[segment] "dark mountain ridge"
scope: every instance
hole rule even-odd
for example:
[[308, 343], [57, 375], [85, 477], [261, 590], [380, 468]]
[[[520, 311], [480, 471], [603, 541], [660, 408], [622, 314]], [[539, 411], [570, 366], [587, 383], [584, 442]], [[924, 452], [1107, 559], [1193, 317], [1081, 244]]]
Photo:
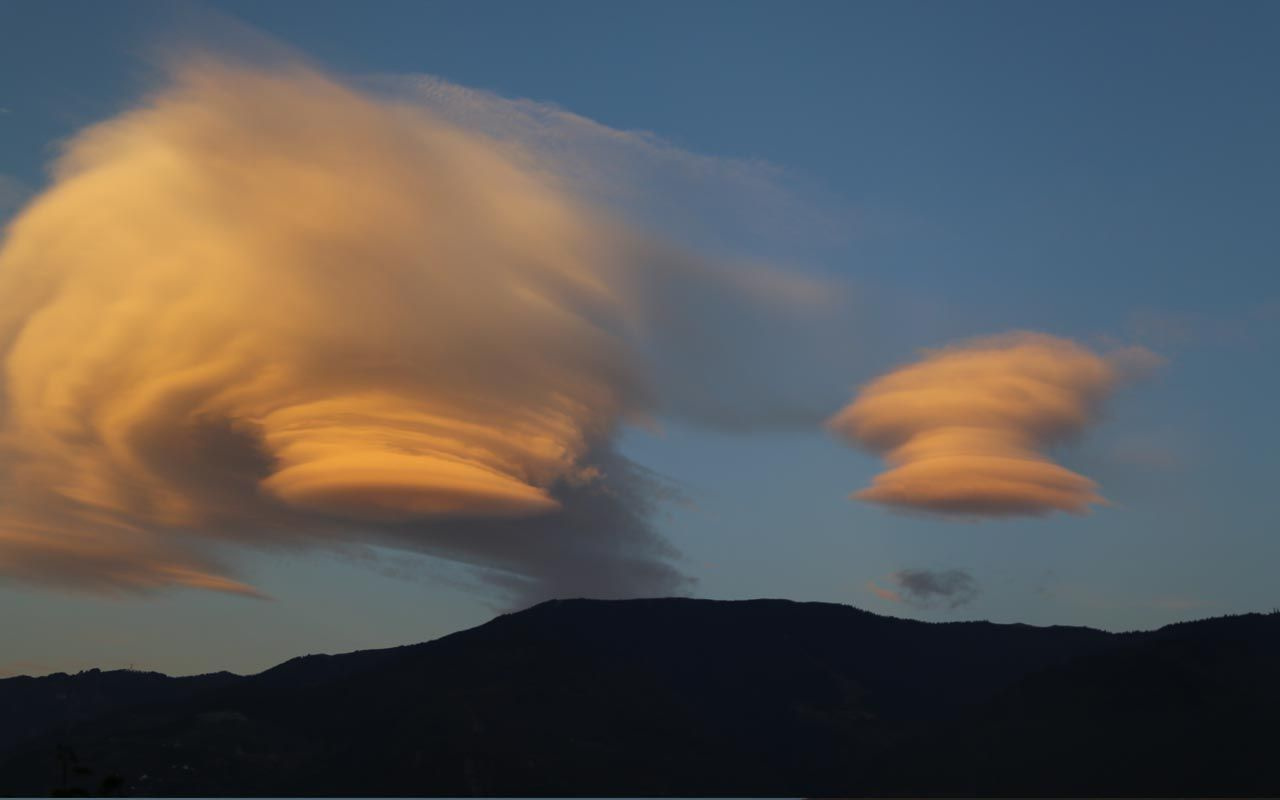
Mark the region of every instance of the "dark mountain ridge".
[[208, 689], [229, 684], [241, 677], [227, 672], [174, 678], [155, 672], [128, 670], [104, 671], [93, 669], [74, 674], [56, 673], [41, 677], [18, 676], [0, 680], [0, 753], [21, 741], [45, 733], [74, 730], [77, 725], [117, 709], [144, 704], [176, 702]]
[[[0, 680], [0, 708], [22, 710], [0, 716], [0, 793], [44, 794], [55, 787], [57, 745], [69, 747], [95, 774], [118, 773], [127, 793], [162, 795], [517, 795], [1270, 794], [1280, 793], [1275, 746], [1280, 742], [1280, 614], [1222, 618], [1118, 635], [1085, 628], [914, 621], [884, 617], [846, 606], [773, 600], [737, 601], [658, 599], [619, 601], [555, 600], [425, 644], [347, 654], [297, 658], [254, 676], [124, 677], [131, 690], [105, 688], [119, 672]], [[66, 709], [47, 698], [60, 692]], [[81, 695], [105, 698], [87, 706]]]

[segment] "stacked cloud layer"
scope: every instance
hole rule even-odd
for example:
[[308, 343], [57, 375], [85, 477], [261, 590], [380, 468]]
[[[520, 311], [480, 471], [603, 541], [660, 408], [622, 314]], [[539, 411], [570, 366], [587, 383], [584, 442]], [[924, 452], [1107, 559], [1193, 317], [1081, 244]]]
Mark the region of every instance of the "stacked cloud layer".
[[1085, 513], [1091, 505], [1105, 503], [1093, 481], [1050, 461], [1045, 449], [1079, 434], [1095, 420], [1105, 398], [1126, 378], [1154, 363], [1155, 355], [1134, 347], [1103, 356], [1068, 340], [1031, 332], [1015, 332], [929, 351], [921, 361], [897, 369], [870, 382], [827, 424], [840, 436], [884, 455], [891, 468], [875, 478], [873, 485], [854, 494], [856, 498], [897, 507], [943, 513], [994, 516], [1059, 512]]

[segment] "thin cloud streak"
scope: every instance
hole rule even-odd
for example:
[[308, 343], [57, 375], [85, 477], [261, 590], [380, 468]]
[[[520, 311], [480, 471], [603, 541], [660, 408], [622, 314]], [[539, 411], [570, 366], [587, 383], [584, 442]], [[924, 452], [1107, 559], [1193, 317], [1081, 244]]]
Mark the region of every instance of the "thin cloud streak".
[[[508, 146], [511, 158], [538, 175], [547, 175], [595, 207], [612, 209], [638, 231], [661, 232], [633, 239], [645, 278], [630, 287], [643, 309], [641, 343], [656, 391], [656, 414], [727, 432], [813, 428], [825, 418], [829, 404], [822, 399], [839, 386], [827, 386], [828, 363], [850, 363], [866, 336], [863, 308], [853, 313], [854, 295], [849, 285], [791, 266], [800, 254], [822, 255], [847, 242], [859, 225], [854, 213], [800, 177], [767, 162], [709, 157], [685, 151], [649, 132], [616, 130], [547, 103], [507, 98], [426, 75], [382, 77], [366, 81], [371, 91], [423, 107], [440, 118]], [[821, 353], [822, 368], [803, 362]], [[789, 267], [779, 270], [771, 259]]]
[[17, 179], [8, 175], [0, 174], [0, 224], [7, 217], [18, 209], [31, 195], [31, 189]]

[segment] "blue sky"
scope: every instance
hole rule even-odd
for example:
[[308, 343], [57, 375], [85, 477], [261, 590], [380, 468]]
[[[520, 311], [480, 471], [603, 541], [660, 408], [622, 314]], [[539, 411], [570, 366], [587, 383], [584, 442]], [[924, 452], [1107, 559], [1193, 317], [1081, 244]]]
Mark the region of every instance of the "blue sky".
[[[938, 620], [975, 618], [1125, 629], [1280, 605], [1274, 574], [1280, 550], [1270, 503], [1280, 431], [1273, 413], [1280, 342], [1280, 93], [1280, 7], [1266, 3], [602, 3], [227, 2], [175, 11], [155, 3], [0, 2], [0, 190], [39, 192], [58, 141], [131, 105], [153, 78], [147, 53], [210, 17], [237, 20], [347, 78], [427, 74], [464, 86], [555, 105], [616, 129], [648, 131], [689, 153], [772, 164], [847, 227], [828, 240], [801, 232], [782, 238], [808, 270], [847, 281], [877, 323], [844, 329], [867, 340], [815, 344], [851, 355], [847, 375], [820, 376], [846, 392], [926, 348], [978, 335], [1028, 328], [1084, 342], [1142, 344], [1168, 360], [1154, 376], [1115, 395], [1101, 424], [1056, 454], [1060, 462], [1097, 480], [1112, 504], [1089, 515], [963, 522], [900, 514], [845, 498], [882, 469], [876, 457], [845, 447], [820, 429], [721, 433], [671, 419], [661, 433], [627, 430], [621, 451], [678, 484], [691, 502], [666, 510], [658, 527], [683, 554], [698, 595], [725, 599], [765, 596], [849, 603], [880, 612]], [[276, 599], [268, 602], [188, 590], [114, 599], [0, 582], [1, 673], [134, 665], [173, 672], [254, 671], [293, 655], [415, 642], [482, 622], [494, 613], [489, 599], [438, 580], [440, 566], [396, 578], [339, 556], [303, 552], [254, 556], [245, 570]], [[977, 600], [960, 608], [921, 609], [887, 602], [866, 589], [903, 568], [965, 569], [982, 585]]]

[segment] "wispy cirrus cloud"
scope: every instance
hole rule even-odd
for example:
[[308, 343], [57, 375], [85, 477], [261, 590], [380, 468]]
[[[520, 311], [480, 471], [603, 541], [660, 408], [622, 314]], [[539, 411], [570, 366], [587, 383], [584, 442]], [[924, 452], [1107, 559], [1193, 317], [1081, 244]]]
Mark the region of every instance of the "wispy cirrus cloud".
[[545, 102], [509, 98], [424, 75], [378, 77], [364, 82], [374, 92], [429, 109], [432, 114], [504, 145], [513, 159], [537, 174], [547, 176], [593, 206], [612, 210], [648, 236], [637, 242], [645, 276], [630, 287], [646, 308], [642, 346], [657, 392], [656, 410], [665, 416], [728, 432], [812, 428], [826, 416], [829, 369], [812, 369], [806, 358], [822, 352], [828, 361], [846, 363], [861, 346], [850, 285], [796, 267], [796, 259], [811, 256], [817, 260], [848, 242], [861, 225], [855, 210], [823, 193], [811, 180], [761, 160], [712, 157], [687, 151], [650, 132], [618, 130]]
[[0, 174], [0, 222], [14, 212], [18, 210], [31, 195], [32, 191], [26, 184], [11, 176]]

